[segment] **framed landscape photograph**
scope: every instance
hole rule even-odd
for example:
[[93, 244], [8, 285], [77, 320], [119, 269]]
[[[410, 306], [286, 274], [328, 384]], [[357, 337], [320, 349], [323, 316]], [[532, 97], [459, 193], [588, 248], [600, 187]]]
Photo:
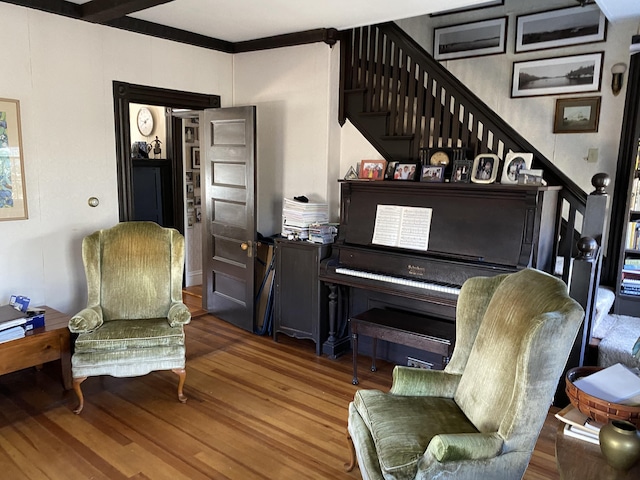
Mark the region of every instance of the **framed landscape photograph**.
[[504, 166], [501, 181], [502, 184], [518, 184], [518, 176], [521, 170], [527, 170], [531, 168], [533, 157], [533, 153], [523, 153], [509, 152], [505, 158]]
[[601, 97], [586, 97], [563, 99], [557, 99], [553, 132], [556, 133], [579, 133], [598, 132], [598, 127]]
[[22, 220], [28, 218], [26, 192], [24, 177], [24, 166], [19, 100], [0, 98], [0, 220]]
[[474, 160], [471, 175], [471, 180], [473, 183], [488, 184], [495, 182], [497, 175], [500, 159], [496, 154], [478, 154]]
[[437, 166], [427, 165], [422, 167], [421, 178], [419, 179], [423, 182], [432, 182], [439, 183], [444, 182], [444, 175], [445, 167], [441, 165]]
[[595, 3], [589, 5], [572, 7], [542, 12], [534, 14], [518, 16], [516, 22], [516, 36], [515, 53], [580, 44], [604, 41], [606, 37], [606, 17]]
[[359, 168], [358, 177], [360, 179], [379, 180], [383, 180], [385, 175], [386, 164], [386, 160], [361, 160]]
[[512, 87], [511, 96], [518, 97], [599, 91], [601, 82], [602, 70], [603, 52], [559, 57], [513, 63]]
[[498, 18], [434, 29], [434, 59], [439, 60], [444, 60], [494, 54], [504, 53], [506, 44], [507, 17]]

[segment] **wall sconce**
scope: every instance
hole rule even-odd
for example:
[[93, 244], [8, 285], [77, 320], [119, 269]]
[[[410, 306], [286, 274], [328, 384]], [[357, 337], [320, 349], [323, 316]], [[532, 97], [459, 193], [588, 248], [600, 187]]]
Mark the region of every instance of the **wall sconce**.
[[622, 63], [615, 63], [611, 68], [612, 78], [612, 82], [611, 86], [613, 94], [617, 96], [620, 92], [622, 88], [624, 77], [624, 73], [626, 72], [627, 68], [626, 64]]

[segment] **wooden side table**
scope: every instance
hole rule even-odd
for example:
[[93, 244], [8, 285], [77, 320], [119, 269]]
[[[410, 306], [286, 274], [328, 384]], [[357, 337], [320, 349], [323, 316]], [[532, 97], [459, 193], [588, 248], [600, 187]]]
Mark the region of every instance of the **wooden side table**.
[[70, 335], [68, 324], [71, 317], [46, 306], [40, 308], [45, 309], [45, 326], [27, 332], [25, 337], [0, 344], [0, 375], [57, 360], [61, 360], [62, 377], [64, 388], [68, 390], [72, 388], [71, 358], [70, 349]]
[[640, 478], [640, 462], [638, 462], [627, 472], [619, 471], [608, 465], [600, 450], [599, 446], [582, 440], [564, 435], [564, 422], [559, 423], [556, 438], [556, 460], [561, 480], [586, 480], [590, 479], [607, 480], [635, 480]]

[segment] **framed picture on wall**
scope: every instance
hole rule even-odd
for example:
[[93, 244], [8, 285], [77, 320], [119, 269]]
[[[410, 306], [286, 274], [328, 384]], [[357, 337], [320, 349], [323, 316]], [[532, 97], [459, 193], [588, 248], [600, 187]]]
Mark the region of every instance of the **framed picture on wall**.
[[595, 53], [558, 57], [527, 61], [513, 63], [512, 89], [511, 96], [518, 97], [599, 91], [601, 82], [602, 71], [603, 51]]
[[199, 169], [200, 167], [200, 151], [199, 147], [192, 147], [191, 149], [191, 153], [192, 169]]
[[505, 52], [507, 24], [507, 17], [503, 17], [481, 21], [443, 27], [434, 29], [434, 59], [439, 60], [444, 60], [502, 53]]
[[606, 37], [606, 17], [595, 3], [589, 5], [572, 7], [559, 9], [526, 15], [518, 16], [516, 22], [516, 40], [515, 53], [551, 48], [563, 47], [572, 45], [605, 41]]
[[26, 189], [24, 179], [24, 167], [19, 100], [0, 98], [0, 220], [20, 220], [28, 218], [27, 209]]
[[565, 98], [556, 100], [556, 106], [553, 133], [578, 133], [597, 132], [599, 118], [601, 97], [596, 97]]

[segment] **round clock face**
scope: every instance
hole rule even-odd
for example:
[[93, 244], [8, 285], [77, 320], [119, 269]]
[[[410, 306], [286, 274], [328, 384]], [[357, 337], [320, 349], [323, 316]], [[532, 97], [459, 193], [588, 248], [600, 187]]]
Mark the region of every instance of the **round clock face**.
[[442, 151], [436, 151], [431, 155], [430, 160], [430, 164], [433, 165], [438, 165], [447, 166], [449, 163], [449, 156], [446, 152]]
[[154, 122], [153, 117], [150, 110], [146, 107], [142, 107], [138, 112], [137, 117], [137, 125], [139, 130], [142, 135], [146, 136], [150, 135], [153, 130], [154, 126]]

